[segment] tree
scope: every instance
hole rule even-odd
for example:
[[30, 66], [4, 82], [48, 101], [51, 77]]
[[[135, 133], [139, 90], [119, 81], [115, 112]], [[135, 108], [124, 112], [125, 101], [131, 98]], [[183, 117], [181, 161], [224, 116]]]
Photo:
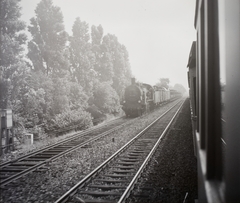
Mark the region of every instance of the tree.
[[120, 97], [121, 99], [123, 95], [125, 87], [129, 85], [131, 80], [132, 75], [130, 66], [129, 57], [128, 51], [124, 45], [120, 45], [119, 48], [118, 53], [118, 57], [115, 63], [115, 64], [114, 82], [113, 86], [115, 90], [116, 90]]
[[[73, 25], [73, 35], [70, 39], [69, 45], [67, 48], [67, 34], [64, 29], [63, 21], [63, 17], [59, 7], [53, 6], [52, 0], [42, 0], [37, 6], [35, 12], [37, 16], [31, 19], [31, 25], [28, 27], [33, 39], [28, 43], [29, 52], [28, 55], [32, 62], [33, 66], [29, 88], [30, 92], [26, 96], [29, 105], [32, 106], [31, 111], [36, 112], [38, 125], [40, 124], [46, 130], [57, 128], [61, 126], [70, 127], [79, 124], [82, 128], [91, 125], [91, 115], [86, 110], [88, 107], [87, 101], [88, 97], [82, 87], [86, 88], [91, 84], [87, 81], [88, 77], [88, 70], [91, 66], [91, 62], [88, 58], [91, 53], [87, 52], [90, 50], [89, 35], [87, 32], [88, 26], [85, 22], [83, 24], [78, 17]], [[31, 102], [38, 98], [40, 102], [37, 101]], [[36, 82], [32, 82], [34, 78]]]
[[117, 38], [115, 35], [109, 34], [103, 36], [103, 30], [100, 24], [98, 27], [92, 25], [92, 34], [91, 32], [92, 40], [92, 49], [95, 56], [94, 70], [97, 72], [98, 80], [101, 82], [106, 82], [111, 83], [113, 87], [121, 99], [124, 88], [130, 83], [131, 73], [130, 65], [129, 60], [129, 56], [127, 50], [125, 46], [119, 43]]
[[9, 66], [18, 62], [24, 49], [22, 46], [26, 42], [27, 38], [25, 34], [21, 32], [25, 29], [25, 23], [19, 19], [21, 16], [19, 4], [20, 0], [1, 0], [0, 5], [0, 18], [1, 40], [1, 51], [0, 66], [5, 67], [9, 67]]
[[112, 82], [114, 74], [113, 70], [113, 66], [112, 55], [109, 51], [109, 49], [103, 44], [101, 45], [100, 46], [100, 54], [98, 58], [97, 59], [97, 63], [95, 67], [96, 72], [97, 70], [98, 75], [98, 79], [102, 82]]
[[53, 83], [52, 88], [53, 86], [53, 91], [51, 95], [52, 99], [51, 105], [52, 115], [60, 114], [65, 111], [72, 110], [78, 111], [79, 110], [85, 110], [88, 106], [87, 102], [88, 98], [88, 97], [83, 90], [81, 86], [75, 82], [74, 82], [70, 80], [70, 76], [68, 72], [65, 73], [66, 76], [63, 78], [59, 78], [53, 77], [52, 81]]
[[[45, 129], [60, 127], [61, 123], [66, 123], [62, 126], [70, 126], [78, 123], [76, 119], [74, 122], [74, 117], [81, 120], [87, 118], [86, 122], [92, 119], [85, 110], [88, 106], [87, 102], [88, 98], [86, 94], [83, 92], [81, 87], [77, 83], [70, 80], [70, 75], [68, 71], [65, 71], [65, 77], [48, 77], [41, 71], [32, 71], [27, 83], [28, 83], [27, 90], [21, 93], [23, 102], [20, 102], [19, 105], [18, 117], [22, 119], [23, 123], [27, 124], [27, 127], [31, 128], [36, 125], [41, 125]], [[84, 122], [84, 126], [89, 124]]]
[[106, 114], [111, 113], [115, 113], [119, 112], [120, 108], [120, 104], [119, 97], [114, 89], [112, 88], [111, 83], [107, 82], [102, 82], [104, 83], [99, 83], [99, 84], [95, 90], [94, 92], [94, 96], [93, 103], [101, 112], [101, 113]]
[[92, 77], [93, 61], [94, 56], [91, 50], [91, 45], [89, 41], [90, 40], [90, 36], [88, 32], [88, 24], [85, 22], [80, 20], [80, 18], [76, 18], [76, 19], [73, 25], [72, 30], [73, 34], [70, 38], [69, 53], [70, 51], [70, 65], [72, 74], [74, 78], [78, 83], [78, 84], [82, 86], [85, 91], [89, 93], [92, 91], [92, 81], [94, 77]]
[[35, 72], [40, 70], [46, 74], [46, 75], [51, 74], [61, 74], [62, 70], [66, 70], [68, 67], [68, 62], [66, 58], [66, 48], [67, 34], [64, 29], [63, 16], [59, 7], [53, 5], [52, 0], [42, 0], [37, 6], [35, 12], [37, 16], [30, 19], [32, 25], [28, 26], [29, 31], [32, 35], [32, 40], [28, 43], [28, 47], [29, 51], [28, 56], [32, 62]]
[[119, 43], [117, 38], [115, 35], [107, 34], [107, 35], [103, 37], [103, 41], [102, 44], [105, 48], [105, 52], [109, 54], [109, 64], [112, 64], [112, 70], [105, 70], [105, 72], [108, 71], [112, 73], [111, 78], [112, 76], [113, 85], [112, 85], [120, 97], [121, 97], [123, 93], [123, 89], [128, 85], [131, 77], [130, 65], [128, 55], [128, 53], [125, 46]]
[[156, 84], [157, 86], [167, 88], [165, 89], [169, 89], [169, 85], [170, 81], [169, 78], [160, 78], [160, 82]]
[[103, 36], [103, 29], [101, 25], [97, 26], [97, 27], [93, 25], [91, 28], [91, 35], [92, 43], [93, 47], [95, 45], [101, 45]]
[[92, 25], [92, 30], [91, 34], [92, 38], [92, 50], [94, 54], [95, 58], [94, 65], [94, 70], [97, 72], [98, 80], [102, 82], [112, 82], [113, 74], [113, 69], [112, 56], [108, 49], [103, 43], [103, 29], [101, 25], [97, 26], [99, 27], [93, 26]]
[[183, 94], [184, 92], [185, 94], [186, 90], [184, 86], [180, 84], [175, 84], [173, 88], [174, 89]]
[[8, 108], [12, 107], [12, 103], [10, 98], [14, 96], [12, 90], [18, 88], [12, 82], [11, 78], [14, 73], [18, 72], [22, 74], [18, 71], [22, 70], [22, 64], [23, 66], [22, 58], [24, 49], [23, 46], [27, 39], [26, 35], [22, 32], [25, 28], [25, 23], [19, 19], [21, 16], [19, 2], [19, 0], [0, 0], [0, 41], [1, 45], [0, 50], [0, 92], [1, 92], [0, 97], [0, 108]]

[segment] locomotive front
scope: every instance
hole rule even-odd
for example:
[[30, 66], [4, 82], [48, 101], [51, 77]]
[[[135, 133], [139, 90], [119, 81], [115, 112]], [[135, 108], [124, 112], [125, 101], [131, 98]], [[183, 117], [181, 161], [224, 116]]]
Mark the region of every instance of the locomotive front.
[[145, 105], [146, 107], [145, 94], [144, 89], [137, 85], [134, 78], [132, 78], [132, 84], [125, 89], [125, 99], [123, 103], [123, 109], [127, 117], [128, 116], [137, 116], [141, 115], [144, 111]]

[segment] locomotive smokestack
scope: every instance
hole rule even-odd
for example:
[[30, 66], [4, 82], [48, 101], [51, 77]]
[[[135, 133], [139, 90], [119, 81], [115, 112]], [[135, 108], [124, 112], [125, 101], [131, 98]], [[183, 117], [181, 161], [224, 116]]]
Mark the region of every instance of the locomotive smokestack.
[[135, 84], [135, 78], [132, 78], [131, 81], [132, 85]]

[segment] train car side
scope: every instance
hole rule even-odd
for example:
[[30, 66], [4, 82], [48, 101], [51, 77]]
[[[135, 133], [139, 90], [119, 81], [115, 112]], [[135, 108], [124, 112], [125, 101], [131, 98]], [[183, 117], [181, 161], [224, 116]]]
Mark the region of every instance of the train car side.
[[196, 0], [195, 26], [197, 34], [197, 40], [192, 45], [188, 62], [188, 72], [189, 92], [191, 103], [193, 134], [195, 149], [195, 153], [198, 160], [198, 198], [197, 202], [218, 203], [233, 203], [240, 202], [240, 136], [240, 63], [240, 0], [235, 0], [231, 1], [217, 0], [208, 1], [206, 0]]

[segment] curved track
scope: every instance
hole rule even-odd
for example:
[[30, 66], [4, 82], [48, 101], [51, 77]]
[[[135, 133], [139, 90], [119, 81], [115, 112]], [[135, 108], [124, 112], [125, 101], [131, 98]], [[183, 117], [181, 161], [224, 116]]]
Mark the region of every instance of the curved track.
[[60, 198], [54, 203], [67, 202], [83, 202], [87, 203], [94, 202], [123, 202], [127, 198], [134, 186], [138, 178], [141, 174], [144, 168], [152, 156], [157, 147], [166, 133], [181, 107], [184, 102], [181, 101], [167, 111], [138, 134], [130, 141], [108, 159], [83, 179]]

